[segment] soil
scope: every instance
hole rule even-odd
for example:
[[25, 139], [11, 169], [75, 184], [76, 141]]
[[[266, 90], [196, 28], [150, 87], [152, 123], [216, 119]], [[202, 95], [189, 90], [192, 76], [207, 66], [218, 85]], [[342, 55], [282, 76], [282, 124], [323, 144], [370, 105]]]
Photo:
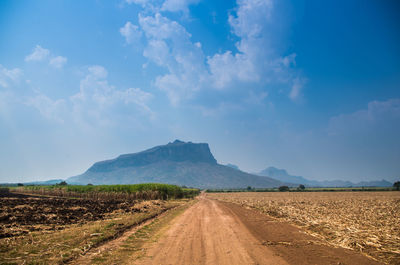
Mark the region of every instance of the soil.
[[29, 233], [30, 231], [47, 230], [56, 230], [63, 229], [65, 225], [74, 224], [80, 224], [92, 221], [103, 219], [109, 214], [115, 211], [130, 212], [141, 211], [134, 206], [136, 202], [132, 202], [109, 200], [102, 201], [100, 200], [76, 199], [56, 197], [49, 197], [33, 196], [22, 194], [10, 193], [4, 194], [0, 197], [0, 238], [17, 236]]
[[132, 262], [134, 264], [337, 264], [381, 264], [359, 253], [349, 250], [330, 246], [318, 239], [304, 233], [298, 228], [287, 223], [278, 222], [267, 216], [234, 204], [216, 201], [200, 196], [199, 202], [188, 209], [173, 222], [165, 234], [155, 243], [149, 243], [144, 247], [146, 251], [144, 256]]

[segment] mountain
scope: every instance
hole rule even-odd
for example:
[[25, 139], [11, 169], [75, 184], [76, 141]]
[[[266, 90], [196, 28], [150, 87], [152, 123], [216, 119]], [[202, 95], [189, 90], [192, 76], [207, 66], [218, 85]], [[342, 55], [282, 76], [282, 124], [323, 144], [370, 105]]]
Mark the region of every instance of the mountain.
[[250, 186], [259, 188], [276, 187], [282, 184], [280, 181], [266, 177], [254, 175], [226, 166], [218, 164], [211, 152], [207, 143], [200, 143], [184, 142], [177, 140], [166, 145], [157, 146], [141, 152], [121, 155], [114, 159], [98, 162], [94, 164], [83, 174], [66, 179], [68, 183], [95, 184], [131, 184], [147, 182], [157, 182], [188, 186], [200, 188], [243, 188]]
[[273, 167], [269, 167], [256, 174], [261, 176], [265, 176], [284, 182], [291, 183], [299, 185], [300, 184], [311, 187], [391, 187], [392, 183], [385, 180], [375, 181], [364, 181], [356, 183], [350, 182], [352, 181], [334, 180], [319, 181], [311, 180], [307, 179], [301, 176], [293, 176], [288, 174], [286, 170]]
[[288, 174], [286, 170], [273, 167], [269, 167], [265, 169], [258, 173], [258, 175], [270, 177], [278, 180], [282, 182], [285, 182], [297, 184], [302, 184], [307, 185], [305, 184], [312, 185], [317, 183], [312, 183], [313, 181], [308, 180], [303, 177], [299, 176], [292, 176]]
[[233, 164], [228, 163], [227, 165], [226, 163], [226, 166], [237, 170], [240, 170], [238, 166]]

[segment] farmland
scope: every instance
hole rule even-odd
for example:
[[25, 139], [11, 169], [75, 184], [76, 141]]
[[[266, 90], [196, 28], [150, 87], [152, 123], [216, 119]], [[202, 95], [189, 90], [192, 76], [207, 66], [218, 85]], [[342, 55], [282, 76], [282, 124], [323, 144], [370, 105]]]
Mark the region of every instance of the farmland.
[[48, 263], [57, 263], [70, 261], [84, 254], [92, 248], [116, 237], [125, 231], [159, 215], [167, 210], [186, 204], [187, 199], [197, 194], [199, 190], [189, 189], [183, 189], [177, 186], [161, 184], [141, 184], [137, 185], [85, 186], [41, 186], [19, 187], [10, 191], [3, 188], [0, 193], [0, 264]]
[[307, 233], [322, 239], [329, 245], [351, 249], [361, 252], [366, 255], [389, 264], [397, 264], [400, 259], [400, 192], [309, 192], [305, 193], [279, 192], [242, 192], [240, 193], [209, 193], [208, 197], [241, 205], [245, 207], [254, 209], [273, 217], [278, 220], [287, 221], [300, 227]]

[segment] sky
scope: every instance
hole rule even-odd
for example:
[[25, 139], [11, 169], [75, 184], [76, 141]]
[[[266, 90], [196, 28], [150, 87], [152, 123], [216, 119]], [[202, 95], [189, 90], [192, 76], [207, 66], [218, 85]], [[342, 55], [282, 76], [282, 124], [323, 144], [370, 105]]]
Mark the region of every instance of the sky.
[[396, 0], [379, 1], [371, 0], [235, 0], [214, 1], [210, 0], [97, 0], [79, 1], [57, 0], [21, 1], [1, 0], [0, 5], [0, 182], [18, 182], [64, 178], [80, 174], [97, 161], [113, 158], [121, 154], [137, 152], [178, 139], [185, 141], [206, 142], [219, 163], [233, 163], [248, 172], [258, 172], [270, 166], [286, 169], [291, 174], [317, 180], [341, 179], [354, 181], [386, 179], [392, 181], [400, 178], [400, 5]]

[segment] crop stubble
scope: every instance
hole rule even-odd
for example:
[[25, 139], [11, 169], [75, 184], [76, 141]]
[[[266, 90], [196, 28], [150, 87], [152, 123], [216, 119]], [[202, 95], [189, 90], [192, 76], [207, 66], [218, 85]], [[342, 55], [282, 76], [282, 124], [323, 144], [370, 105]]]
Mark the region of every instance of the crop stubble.
[[264, 193], [258, 192], [240, 193], [216, 193], [207, 195], [213, 198], [239, 204], [243, 206], [255, 209], [281, 220], [287, 221], [304, 228], [306, 232], [323, 239], [329, 244], [359, 251], [378, 260], [391, 264], [400, 264], [400, 192], [297, 192], [268, 192]]

